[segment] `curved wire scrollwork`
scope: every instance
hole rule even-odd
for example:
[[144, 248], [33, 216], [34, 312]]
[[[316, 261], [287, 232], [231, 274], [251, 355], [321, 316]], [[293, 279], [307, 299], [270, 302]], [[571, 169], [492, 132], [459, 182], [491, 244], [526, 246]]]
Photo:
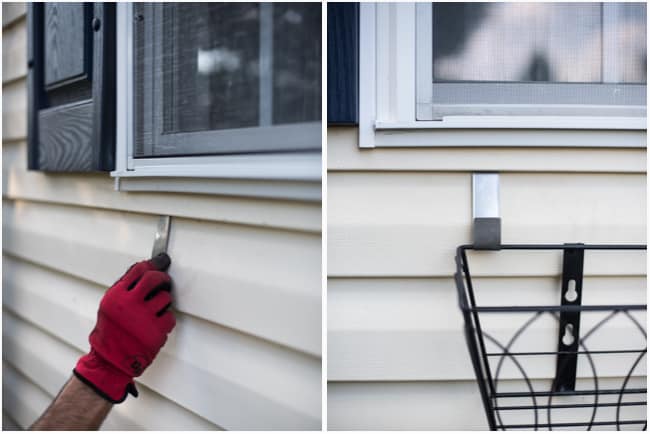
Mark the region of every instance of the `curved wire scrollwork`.
[[[552, 403], [554, 396], [566, 395], [566, 393], [555, 393], [553, 384], [550, 389], [546, 406], [547, 412], [547, 424], [540, 424], [538, 410], [540, 409], [533, 384], [526, 372], [523, 365], [511, 351], [512, 347], [529, 327], [545, 313], [549, 313], [559, 323], [559, 314], [552, 312], [535, 312], [532, 317], [521, 325], [505, 345], [485, 331], [481, 332], [484, 337], [498, 347], [501, 351], [493, 379], [495, 396], [491, 397], [496, 418], [501, 429], [505, 430], [506, 425], [503, 420], [499, 409], [497, 392], [502, 368], [506, 358], [512, 361], [524, 379], [532, 400], [532, 408], [534, 416], [534, 423], [532, 427], [537, 431], [540, 427], [544, 426], [549, 430], [553, 429], [552, 416]], [[628, 317], [647, 340], [646, 331], [636, 318], [625, 310], [614, 310], [587, 331], [579, 340], [579, 347], [584, 351], [580, 353], [586, 355], [593, 375], [594, 387], [594, 395], [593, 410], [586, 430], [591, 430], [594, 425], [599, 407], [599, 386], [596, 366], [592, 357], [592, 352], [587, 348], [585, 341], [614, 317], [621, 313]], [[635, 370], [647, 352], [647, 346], [637, 357], [628, 371], [619, 390], [616, 405], [616, 416], [615, 423], [617, 430], [621, 430], [621, 409], [625, 404], [622, 399], [626, 392], [626, 388]], [[647, 420], [642, 429], [647, 430]]]

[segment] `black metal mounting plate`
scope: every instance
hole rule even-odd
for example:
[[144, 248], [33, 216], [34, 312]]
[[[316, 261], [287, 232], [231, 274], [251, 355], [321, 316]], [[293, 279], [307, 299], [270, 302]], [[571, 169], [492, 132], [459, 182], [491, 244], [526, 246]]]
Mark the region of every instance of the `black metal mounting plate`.
[[[558, 350], [556, 366], [556, 375], [553, 384], [553, 392], [575, 391], [577, 363], [580, 338], [580, 308], [575, 310], [561, 311], [560, 315], [558, 339]], [[563, 266], [561, 288], [561, 306], [581, 306], [582, 296], [584, 257], [584, 248], [566, 247], [563, 251]]]

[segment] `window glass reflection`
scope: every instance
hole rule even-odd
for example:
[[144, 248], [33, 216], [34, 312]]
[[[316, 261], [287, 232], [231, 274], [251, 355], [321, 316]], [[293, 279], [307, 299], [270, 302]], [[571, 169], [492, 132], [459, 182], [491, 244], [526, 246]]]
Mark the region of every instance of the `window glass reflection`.
[[163, 6], [162, 27], [162, 88], [164, 104], [163, 123], [164, 133], [190, 132], [263, 126], [320, 120], [321, 109], [321, 5], [313, 3], [168, 3]]
[[566, 83], [646, 83], [646, 5], [640, 3], [433, 3], [433, 81], [551, 82]]
[[273, 3], [273, 42], [274, 46], [273, 67], [273, 123], [277, 124], [321, 120], [321, 74], [321, 9], [319, 4], [297, 3]]
[[163, 11], [163, 72], [165, 112], [164, 132], [185, 132], [253, 126], [258, 125], [259, 71], [259, 5], [252, 3], [177, 3], [165, 5]]

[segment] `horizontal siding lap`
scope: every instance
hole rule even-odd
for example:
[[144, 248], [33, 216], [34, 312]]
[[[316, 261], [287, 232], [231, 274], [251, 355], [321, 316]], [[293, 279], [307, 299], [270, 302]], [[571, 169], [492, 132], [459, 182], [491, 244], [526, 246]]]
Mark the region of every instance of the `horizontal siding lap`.
[[50, 395], [55, 397], [64, 383], [70, 376], [76, 360], [81, 356], [82, 352], [67, 345], [46, 332], [37, 328], [25, 321], [9, 310], [3, 309], [2, 315], [3, 357], [5, 361], [16, 367], [25, 375], [30, 378]]
[[[320, 363], [318, 359], [306, 356], [249, 336], [179, 313], [176, 328], [154, 364], [139, 380], [146, 386], [206, 419], [226, 428], [276, 427], [285, 429], [314, 427], [319, 424], [320, 404]], [[4, 306], [8, 309], [81, 351], [87, 351], [87, 334], [93, 323], [97, 304], [104, 289], [100, 286], [5, 256], [3, 266]], [[244, 418], [236, 409], [246, 407], [248, 417]], [[50, 290], [53, 285], [66, 290], [54, 293]], [[183, 378], [185, 387], [179, 387], [178, 378]], [[202, 360], [211, 360], [209, 364], [201, 364]]]
[[[474, 381], [449, 382], [335, 382], [328, 384], [328, 429], [334, 430], [429, 430], [433, 429], [440, 430], [487, 430], [487, 424], [478, 388]], [[590, 420], [591, 409], [587, 409], [553, 410], [553, 423]], [[505, 424], [523, 423], [528, 424], [534, 423], [534, 415], [530, 412], [511, 412], [501, 411], [500, 416]], [[644, 420], [646, 416], [646, 406], [634, 406], [623, 409], [622, 418], [628, 420]], [[598, 410], [595, 421], [615, 421], [616, 406]], [[504, 390], [525, 390], [526, 384], [522, 381], [505, 381], [498, 386]], [[530, 399], [500, 399], [499, 405], [531, 405]], [[598, 387], [607, 388], [620, 387], [620, 379], [602, 379]], [[645, 378], [637, 378], [630, 382], [629, 387], [645, 387]], [[616, 403], [618, 395], [602, 396], [600, 402]], [[590, 380], [582, 380], [576, 385], [580, 388], [594, 387]], [[546, 411], [539, 411], [539, 424], [547, 423]], [[532, 381], [532, 387], [537, 390], [547, 386], [538, 381]]]
[[[469, 380], [474, 377], [463, 335], [463, 321], [458, 305], [455, 285], [451, 278], [427, 279], [345, 279], [335, 278], [328, 281], [328, 379], [336, 381], [354, 381], [441, 380], [446, 381]], [[478, 305], [532, 305], [559, 304], [559, 277], [545, 278], [479, 278], [474, 281]], [[611, 289], [617, 289], [617, 304], [646, 303], [646, 280], [642, 277], [591, 277], [585, 279], [583, 302], [591, 305], [611, 303]], [[645, 347], [645, 339], [629, 319], [620, 314], [589, 339], [589, 348], [597, 349], [621, 349], [641, 349]], [[557, 343], [557, 322], [546, 315], [524, 332], [513, 347], [512, 351], [555, 351]], [[482, 324], [485, 331], [503, 343], [510, 340], [518, 328], [531, 318], [531, 314], [499, 314], [492, 317], [483, 316]], [[613, 356], [593, 356], [600, 377], [615, 376], [627, 373], [621, 366], [631, 366], [636, 355], [625, 354]], [[554, 357], [521, 360], [530, 378], [550, 378], [554, 377], [555, 363]], [[586, 334], [605, 314], [585, 314], [582, 319], [582, 329]], [[521, 374], [514, 365], [506, 362], [499, 378], [520, 378]], [[593, 375], [589, 363], [581, 356], [578, 373], [581, 378]], [[642, 324], [645, 319], [643, 314], [634, 314]], [[634, 374], [645, 374], [645, 367], [640, 367]]]
[[[356, 128], [328, 127], [328, 168], [329, 172], [380, 171], [462, 171], [541, 172], [574, 172], [645, 173], [647, 156], [645, 149], [575, 148], [568, 147], [564, 148], [492, 148], [460, 147], [452, 148], [439, 146], [427, 148], [377, 148], [360, 152], [358, 148]], [[644, 141], [645, 133], [637, 133]]]
[[15, 81], [3, 86], [2, 98], [3, 96], [2, 115], [3, 126], [2, 131], [2, 140], [13, 141], [26, 138], [27, 132], [27, 91], [25, 79]]
[[[335, 330], [329, 332], [328, 361], [328, 378], [333, 381], [448, 381], [471, 380], [475, 378], [462, 330], [462, 323], [458, 320], [456, 330], [443, 329], [423, 330]], [[643, 350], [645, 339], [629, 320], [607, 326], [596, 338], [591, 338], [589, 348]], [[511, 351], [557, 351], [557, 321], [545, 321], [545, 327], [525, 332]], [[598, 377], [625, 377], [637, 358], [638, 353], [592, 357]], [[532, 358], [521, 357], [520, 364], [530, 378], [552, 379], [555, 374], [555, 357], [551, 356]], [[512, 338], [516, 330], [513, 323], [521, 327], [525, 320], [509, 321], [509, 327], [500, 330], [486, 329], [504, 345]], [[505, 357], [498, 379], [522, 379], [521, 369]], [[588, 359], [581, 355], [578, 359], [578, 378], [592, 378], [593, 371]], [[646, 371], [644, 366], [639, 366], [632, 373], [633, 377], [645, 378]], [[491, 358], [492, 369], [496, 369], [501, 358]], [[582, 327], [589, 330], [595, 321], [583, 321]], [[487, 342], [489, 351], [498, 352], [499, 348]], [[645, 318], [637, 317], [640, 322]]]
[[[486, 421], [464, 337], [462, 319], [453, 278], [456, 246], [471, 242], [471, 173], [475, 171], [500, 171], [500, 201], [503, 243], [644, 243], [646, 239], [646, 149], [609, 148], [479, 148], [475, 147], [381, 148], [359, 151], [356, 128], [328, 128], [328, 429], [401, 430], [486, 429]], [[515, 305], [559, 304], [562, 252], [501, 251], [469, 253], [478, 305]], [[646, 252], [587, 252], [585, 258], [583, 304], [647, 304]], [[642, 349], [647, 345], [645, 337], [627, 316], [618, 314], [589, 338], [589, 349]], [[512, 347], [513, 351], [555, 351], [557, 343], [557, 322], [545, 314], [526, 330]], [[619, 388], [637, 355], [593, 355], [601, 388]], [[483, 329], [502, 342], [507, 342], [531, 315], [483, 316]], [[536, 390], [547, 389], [555, 374], [555, 360], [552, 356], [521, 360]], [[517, 366], [506, 360], [499, 374], [501, 391], [526, 389]], [[593, 388], [591, 366], [583, 355], [578, 361], [578, 387]], [[582, 314], [581, 329], [585, 333], [597, 324], [604, 314]], [[631, 383], [645, 388], [646, 367], [638, 365], [632, 373]], [[626, 407], [625, 419], [645, 419], [645, 406]], [[504, 417], [505, 423], [533, 423], [530, 413], [517, 418], [513, 411]], [[437, 132], [418, 132], [423, 145], [425, 134], [436, 134], [435, 140], [469, 138]], [[559, 410], [554, 422], [587, 415]], [[615, 406], [599, 411], [597, 420], [613, 420]], [[381, 139], [398, 146], [400, 134], [384, 134]], [[645, 140], [645, 132], [627, 133], [625, 140]], [[645, 311], [632, 314], [641, 325], [646, 323]], [[529, 134], [530, 143], [542, 144], [541, 134]], [[572, 134], [583, 143], [594, 134]], [[523, 401], [506, 404], [531, 404]]]
[[[328, 228], [328, 274], [333, 277], [420, 277], [451, 276], [455, 271], [454, 259], [458, 245], [471, 242], [470, 224], [463, 228], [460, 222], [457, 226], [400, 224], [388, 225], [373, 224], [352, 226], [339, 226], [334, 223]], [[476, 256], [472, 264], [472, 276], [540, 276], [557, 274], [561, 257], [559, 252], [516, 252], [504, 251], [497, 253], [485, 253]], [[592, 254], [585, 264], [585, 274], [590, 275], [645, 275], [645, 254], [638, 252], [630, 253], [609, 252]], [[620, 236], [628, 234], [624, 241], [628, 243], [645, 242], [637, 238], [639, 226], [619, 231]], [[555, 241], [539, 239], [540, 234], [529, 227], [527, 231], [521, 231], [522, 237], [533, 232], [536, 242], [566, 242], [568, 238], [558, 237]], [[608, 235], [607, 240], [600, 239], [580, 238], [586, 242], [612, 242]], [[597, 231], [604, 236], [607, 226], [600, 228], [592, 228], [590, 235]]]
[[2, 33], [2, 43], [3, 47], [2, 56], [2, 76], [3, 84], [26, 76], [27, 72], [27, 34], [24, 22], [21, 23], [17, 23], [10, 29], [5, 29]]
[[486, 430], [487, 426], [479, 393], [475, 383], [471, 382], [446, 383], [442, 384], [434, 382], [393, 382], [385, 383], [379, 382], [357, 383], [336, 382], [328, 384], [328, 430], [418, 430], [443, 429], [456, 430], [463, 429]]
[[3, 249], [14, 254], [87, 279], [100, 284], [110, 285], [122, 274], [130, 264], [149, 255], [155, 233], [157, 219], [152, 216], [95, 210], [79, 213], [74, 208], [27, 202], [3, 201]]
[[458, 240], [467, 241], [469, 237], [470, 205], [462, 199], [470, 192], [470, 184], [466, 175], [426, 173], [415, 174], [399, 173], [389, 175], [354, 173], [332, 173], [328, 178], [328, 274], [332, 276], [407, 275], [450, 273], [453, 268], [453, 250]]
[[[168, 251], [173, 259], [170, 273], [175, 283], [176, 304], [179, 310], [316, 355], [320, 355], [320, 238], [316, 235], [276, 231], [179, 219], [175, 219], [172, 224]], [[153, 216], [102, 210], [87, 210], [83, 212], [73, 207], [18, 201], [6, 201], [3, 205], [4, 249], [9, 253], [108, 287], [132, 263], [148, 255], [153, 241], [157, 219]]]
[[[457, 246], [471, 241], [471, 174], [429, 173], [335, 173], [328, 176], [329, 211], [328, 224], [328, 275], [335, 276], [450, 276], [454, 273], [453, 257]], [[597, 243], [645, 243], [646, 200], [630, 200], [631, 197], [645, 198], [645, 175], [585, 174], [501, 174], [500, 191], [503, 243], [555, 243], [574, 242]], [[480, 262], [473, 267], [473, 273], [499, 275], [526, 275], [553, 272], [557, 264], [552, 258], [540, 263], [530, 260], [534, 257], [549, 258], [548, 254], [524, 252], [500, 252], [498, 257], [507, 257], [510, 262], [497, 269], [483, 268]], [[600, 259], [586, 262], [586, 273], [645, 273], [645, 257], [636, 251], [631, 262], [617, 261], [609, 263], [619, 253], [589, 254]], [[494, 258], [487, 253], [482, 258]]]
[[43, 412], [49, 405], [53, 397], [48, 394], [24, 376], [12, 366], [3, 360], [2, 373], [3, 409], [21, 428], [25, 429], [31, 425]]
[[7, 198], [73, 205], [78, 206], [136, 212], [146, 214], [168, 215], [212, 221], [316, 233], [320, 233], [321, 225], [321, 209], [319, 204], [275, 200], [253, 199], [209, 195], [166, 193], [132, 193], [116, 191], [112, 179], [106, 175], [92, 174], [70, 174], [53, 176], [40, 172], [26, 171], [26, 144], [24, 142], [3, 147], [3, 195]]
[[[2, 24], [5, 29], [10, 25], [22, 18], [26, 16], [26, 3], [3, 3], [2, 6]], [[20, 31], [25, 28], [22, 23], [19, 23], [20, 27]]]
[[[215, 225], [209, 228], [197, 222], [174, 222], [176, 228], [170, 237], [169, 252], [175, 257], [172, 272], [178, 292], [178, 307], [198, 315], [316, 355], [320, 354], [321, 301], [320, 296], [320, 236], [299, 234]], [[195, 249], [202, 243], [212, 248], [206, 249]]]
[[15, 422], [3, 409], [2, 418], [2, 429], [5, 431], [17, 431], [22, 429], [17, 422]]
[[[71, 368], [82, 353], [76, 348], [72, 347], [20, 318], [6, 309], [3, 313], [3, 329], [4, 357], [13, 367], [18, 367], [26, 377], [46, 390], [50, 396], [55, 396], [71, 374]], [[163, 429], [196, 430], [214, 430], [220, 428], [205, 420], [152, 391], [141, 383], [138, 387], [140, 394], [139, 399], [129, 399], [124, 404], [115, 407], [104, 424], [103, 429]]]
[[646, 238], [645, 228], [646, 218], [646, 174], [521, 174], [503, 174], [500, 181], [501, 209], [503, 224], [503, 237], [505, 242], [572, 242], [576, 241], [598, 243], [644, 243]]

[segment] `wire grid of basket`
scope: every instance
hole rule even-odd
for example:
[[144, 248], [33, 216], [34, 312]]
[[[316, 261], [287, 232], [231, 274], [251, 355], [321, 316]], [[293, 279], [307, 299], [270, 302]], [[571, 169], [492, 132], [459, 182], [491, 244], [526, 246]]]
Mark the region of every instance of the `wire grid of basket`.
[[[645, 269], [645, 245], [502, 245], [500, 251], [478, 252], [471, 245], [461, 246], [457, 250], [455, 275], [460, 307], [464, 317], [466, 339], [490, 430], [645, 430], [647, 425], [645, 356], [647, 351], [646, 320], [645, 272], [636, 279], [636, 286], [617, 275], [599, 276], [599, 267], [605, 268], [592, 251], [611, 255], [617, 252], [627, 255], [621, 261], [632, 262]], [[591, 254], [596, 258], [590, 272], [595, 277], [581, 280], [582, 305], [565, 307], [562, 298], [562, 266], [559, 260], [568, 248], [582, 250], [587, 266]], [[561, 351], [558, 342], [562, 312], [579, 312], [580, 329], [574, 351]], [[503, 261], [494, 260], [504, 254], [506, 265], [509, 261], [520, 279], [509, 279], [512, 283], [503, 288], [504, 279], [490, 279], [490, 266], [503, 266]], [[566, 354], [575, 357], [574, 370], [575, 386], [568, 389], [558, 389], [559, 373], [566, 368]], [[515, 269], [525, 263], [558, 270], [553, 277], [524, 278], [532, 271]], [[467, 253], [477, 259], [480, 277], [471, 277]], [[545, 255], [539, 260], [530, 261], [536, 253]], [[535, 284], [534, 288], [527, 289], [521, 282]], [[515, 255], [527, 255], [522, 263]], [[603, 288], [603, 283], [612, 284], [612, 288]], [[560, 337], [571, 340], [572, 336]]]

